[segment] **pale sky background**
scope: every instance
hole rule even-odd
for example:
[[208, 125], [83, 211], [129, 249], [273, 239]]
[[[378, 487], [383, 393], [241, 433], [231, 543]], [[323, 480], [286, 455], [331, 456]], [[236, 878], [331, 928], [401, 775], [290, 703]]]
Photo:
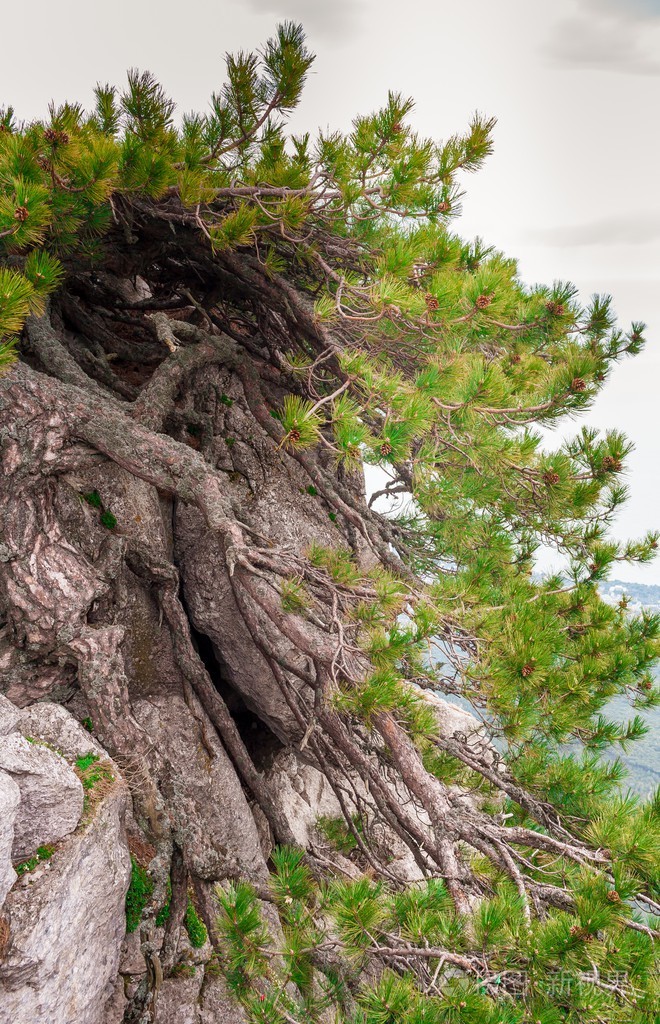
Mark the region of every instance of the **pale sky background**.
[[[623, 324], [635, 318], [648, 323], [646, 352], [621, 364], [584, 423], [624, 430], [637, 446], [630, 463], [631, 500], [619, 520], [620, 536], [633, 536], [660, 525], [660, 131], [660, 0], [459, 0], [397, 0], [159, 0], [117, 0], [110, 6], [82, 0], [32, 0], [4, 48], [0, 70], [0, 105], [12, 104], [22, 119], [44, 115], [48, 101], [78, 100], [90, 105], [95, 81], [123, 84], [127, 67], [153, 70], [182, 109], [205, 109], [210, 94], [222, 84], [224, 52], [259, 46], [283, 17], [303, 21], [317, 58], [301, 107], [293, 119], [296, 130], [331, 127], [346, 130], [355, 114], [368, 112], [383, 102], [390, 87], [417, 98], [413, 122], [420, 132], [440, 139], [465, 128], [474, 109], [498, 117], [494, 154], [480, 173], [466, 178], [465, 212], [454, 228], [467, 237], [477, 234], [519, 260], [522, 276], [529, 282], [573, 279], [586, 299], [594, 291], [611, 293]], [[651, 566], [616, 571], [620, 578], [660, 584], [660, 560]], [[22, 31], [29, 44], [17, 43]]]

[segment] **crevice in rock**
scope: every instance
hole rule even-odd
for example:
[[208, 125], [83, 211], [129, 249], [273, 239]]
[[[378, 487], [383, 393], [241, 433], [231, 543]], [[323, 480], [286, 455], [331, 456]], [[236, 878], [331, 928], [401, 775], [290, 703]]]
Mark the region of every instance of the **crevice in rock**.
[[275, 757], [285, 746], [269, 727], [249, 708], [240, 694], [232, 685], [227, 667], [208, 636], [196, 630], [191, 624], [190, 628], [192, 640], [208, 672], [214, 686], [225, 702], [251, 758], [258, 771], [263, 771], [269, 768]]

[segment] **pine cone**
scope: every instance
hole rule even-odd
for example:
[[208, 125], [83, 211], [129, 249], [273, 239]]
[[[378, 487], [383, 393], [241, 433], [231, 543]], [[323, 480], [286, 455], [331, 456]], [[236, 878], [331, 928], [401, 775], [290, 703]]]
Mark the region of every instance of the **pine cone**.
[[400, 133], [403, 127], [401, 122], [395, 122], [392, 126], [392, 131], [395, 135], [396, 134]]
[[26, 221], [29, 217], [29, 213], [28, 209], [24, 206], [20, 206], [15, 209], [14, 215], [15, 219], [22, 223]]
[[520, 354], [516, 353], [515, 353], [511, 355], [510, 360], [512, 364], [516, 364], [520, 363], [522, 358]]
[[554, 301], [550, 301], [546, 304], [546, 308], [549, 313], [554, 316], [563, 316], [565, 311], [564, 305], [561, 303]]
[[549, 471], [543, 473], [543, 480], [546, 485], [551, 486], [558, 484], [560, 481], [560, 475], [555, 471]]
[[426, 293], [425, 298], [426, 306], [429, 312], [436, 311], [439, 307], [439, 302], [437, 298], [429, 293]]
[[617, 472], [621, 470], [622, 466], [621, 459], [608, 455], [603, 458], [602, 467], [604, 471], [611, 472]]
[[652, 688], [652, 682], [649, 680], [642, 680], [639, 684], [639, 688], [649, 692]]
[[531, 662], [527, 662], [522, 668], [521, 673], [522, 677], [525, 678], [529, 677], [534, 671], [534, 666]]
[[583, 378], [579, 377], [574, 377], [571, 383], [571, 390], [576, 393], [584, 392], [587, 387], [586, 383]]
[[57, 143], [59, 132], [52, 128], [48, 128], [44, 130], [44, 140], [49, 143], [53, 145]]
[[294, 427], [288, 433], [288, 437], [289, 441], [295, 444], [299, 442], [301, 437], [301, 433], [298, 429]]
[[441, 201], [437, 207], [438, 211], [442, 213], [449, 212], [450, 208], [450, 203], [446, 201]]
[[57, 132], [57, 142], [61, 145], [68, 145], [70, 138], [67, 132], [63, 131]]
[[490, 295], [482, 294], [476, 299], [475, 304], [476, 308], [480, 310], [484, 310], [491, 304], [492, 300], [492, 296]]
[[388, 456], [392, 453], [393, 449], [392, 444], [388, 441], [384, 441], [380, 447], [380, 453], [384, 456]]
[[614, 903], [621, 903], [621, 898], [616, 890], [610, 890], [607, 894], [607, 898], [609, 902]]

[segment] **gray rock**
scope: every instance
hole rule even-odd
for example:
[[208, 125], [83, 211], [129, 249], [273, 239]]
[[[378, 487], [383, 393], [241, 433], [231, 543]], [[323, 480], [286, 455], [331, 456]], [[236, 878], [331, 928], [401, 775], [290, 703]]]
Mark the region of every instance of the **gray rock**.
[[90, 753], [106, 758], [107, 754], [104, 749], [80, 723], [61, 705], [49, 702], [40, 702], [31, 705], [19, 712], [20, 718], [18, 728], [22, 735], [45, 741], [60, 750], [68, 757], [75, 758]]
[[[199, 1024], [199, 1006], [198, 1001], [204, 975], [203, 969], [199, 967], [195, 969], [191, 967], [194, 972], [193, 976], [174, 976], [164, 980], [159, 991], [157, 1001], [157, 1018], [158, 1024]], [[225, 1017], [217, 1017], [218, 1024], [227, 1020]]]
[[266, 777], [272, 797], [286, 818], [299, 844], [305, 848], [309, 847], [310, 838], [319, 817], [324, 816], [332, 818], [342, 817], [341, 807], [332, 789], [322, 773], [313, 767], [299, 760], [293, 751], [284, 750], [277, 755]]
[[18, 785], [21, 800], [14, 826], [13, 858], [18, 858], [32, 854], [42, 844], [55, 842], [74, 831], [81, 817], [83, 808], [83, 789], [80, 781], [64, 758], [44, 745], [28, 742], [20, 733], [11, 733], [0, 745], [0, 769], [9, 774]]
[[4, 736], [11, 733], [16, 730], [21, 713], [4, 695], [0, 693], [0, 735]]
[[5, 907], [11, 918], [11, 944], [4, 960], [0, 964], [0, 1024], [106, 1024], [108, 1008], [113, 1006], [121, 946], [125, 930], [124, 900], [130, 876], [130, 859], [123, 826], [127, 802], [127, 787], [118, 781], [105, 795], [88, 827], [68, 839], [49, 860], [25, 875], [8, 896]]
[[248, 1019], [243, 1009], [229, 993], [224, 980], [221, 975], [216, 974], [210, 975], [207, 971], [201, 993], [198, 1024], [247, 1024]]
[[162, 792], [167, 802], [176, 839], [187, 852], [191, 870], [200, 878], [214, 880], [237, 875], [257, 881], [267, 879], [268, 872], [261, 850], [255, 822], [231, 761], [219, 742], [213, 739], [212, 759], [203, 744], [198, 724], [181, 696], [169, 695], [133, 703], [133, 710], [137, 721], [148, 733], [153, 743], [153, 757]]
[[12, 850], [14, 839], [14, 824], [20, 800], [20, 792], [18, 786], [10, 776], [4, 772], [0, 771], [0, 908], [4, 903], [5, 897], [17, 878], [16, 873], [12, 866]]
[[102, 1024], [123, 1024], [125, 1012], [128, 1002], [125, 992], [124, 980], [120, 974], [115, 981], [114, 987], [110, 996], [105, 1005], [104, 1013], [101, 1019]]
[[140, 976], [145, 973], [146, 967], [145, 958], [141, 948], [141, 941], [139, 930], [126, 934], [122, 943], [120, 964], [119, 969], [121, 974]]
[[423, 696], [427, 703], [432, 707], [438, 727], [439, 734], [443, 737], [450, 738], [466, 739], [473, 753], [484, 757], [490, 762], [496, 760], [497, 752], [489, 740], [485, 728], [475, 715], [465, 709], [438, 696], [431, 691], [424, 691]]

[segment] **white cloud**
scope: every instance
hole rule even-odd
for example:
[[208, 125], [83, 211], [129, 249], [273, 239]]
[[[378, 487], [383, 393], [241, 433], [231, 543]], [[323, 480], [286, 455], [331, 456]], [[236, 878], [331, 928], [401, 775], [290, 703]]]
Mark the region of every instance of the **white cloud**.
[[246, 5], [256, 12], [270, 15], [276, 18], [301, 21], [307, 30], [315, 34], [332, 39], [343, 36], [353, 28], [360, 19], [363, 6], [362, 0], [305, 0], [248, 0]]
[[555, 27], [543, 50], [556, 66], [576, 70], [597, 70], [627, 74], [660, 75], [660, 62], [654, 54], [650, 41], [659, 38], [660, 22], [660, 0], [581, 0], [575, 14], [560, 21]]
[[560, 247], [581, 247], [593, 245], [603, 246], [618, 245], [643, 245], [660, 240], [660, 214], [630, 214], [607, 217], [582, 224], [536, 229], [528, 232], [528, 241]]

